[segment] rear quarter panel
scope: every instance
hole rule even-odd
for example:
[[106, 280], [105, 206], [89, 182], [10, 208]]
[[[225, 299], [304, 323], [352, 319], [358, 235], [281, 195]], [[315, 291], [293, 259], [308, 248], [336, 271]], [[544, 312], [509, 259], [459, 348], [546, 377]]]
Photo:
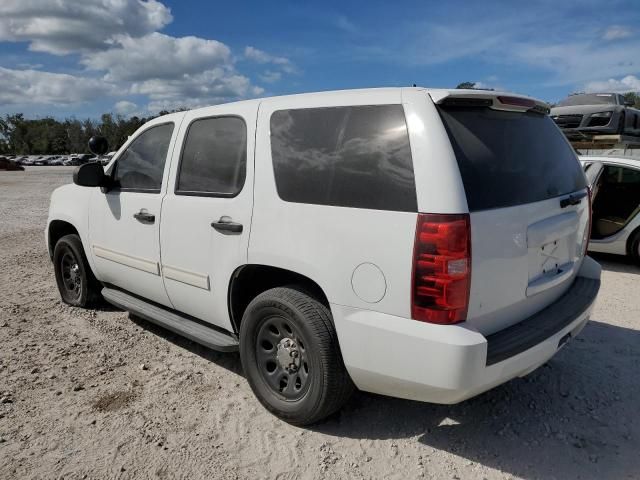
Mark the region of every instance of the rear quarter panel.
[[[310, 278], [320, 285], [331, 303], [387, 313], [406, 317], [410, 316], [410, 289], [413, 245], [417, 215], [413, 212], [397, 212], [288, 202], [281, 199], [277, 192], [271, 153], [270, 118], [273, 112], [284, 109], [357, 105], [402, 104], [401, 89], [382, 90], [370, 92], [338, 92], [330, 94], [297, 96], [264, 100], [261, 104], [258, 117], [255, 164], [255, 199], [248, 259], [250, 263], [276, 266], [297, 272]], [[374, 264], [381, 271], [384, 294], [379, 301], [365, 301], [353, 291], [352, 278], [357, 267], [366, 263]], [[380, 282], [380, 276], [376, 274], [371, 283]], [[369, 273], [376, 269], [367, 269]]]

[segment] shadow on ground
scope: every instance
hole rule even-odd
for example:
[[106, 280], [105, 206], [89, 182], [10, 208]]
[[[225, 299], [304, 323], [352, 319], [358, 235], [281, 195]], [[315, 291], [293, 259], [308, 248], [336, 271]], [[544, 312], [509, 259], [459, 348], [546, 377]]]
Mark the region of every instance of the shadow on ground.
[[[594, 319], [586, 326], [581, 335], [549, 362], [525, 378], [519, 378], [468, 401], [452, 406], [426, 404], [358, 392], [341, 411], [322, 424], [309, 428], [314, 431], [337, 437], [383, 440], [415, 438], [419, 445], [450, 453], [501, 471], [527, 479], [550, 478], [637, 478], [640, 473], [640, 459], [637, 448], [640, 437], [640, 380], [640, 331], [616, 326]], [[243, 375], [238, 355], [214, 352], [132, 315], [132, 320], [141, 327], [238, 375]], [[604, 264], [605, 269], [618, 268], [612, 260]], [[426, 458], [434, 451], [426, 447], [423, 454]], [[414, 368], [437, 368], [437, 366], [417, 365]]]
[[589, 255], [600, 264], [604, 270], [622, 273], [627, 273], [640, 274], [640, 266], [636, 263], [628, 256], [617, 255], [601, 253], [591, 253], [590, 251]]
[[141, 328], [170, 342], [177, 346], [216, 364], [238, 375], [243, 375], [238, 353], [224, 353], [215, 351], [200, 345], [192, 341], [141, 318], [130, 313], [129, 319]]
[[640, 473], [640, 460], [636, 445], [640, 438], [640, 427], [637, 413], [640, 409], [640, 332], [592, 320], [579, 337], [547, 364], [525, 378], [518, 379], [456, 406], [433, 405], [358, 393], [342, 412], [326, 423], [313, 428], [320, 432], [341, 437], [377, 439], [394, 439], [415, 437], [417, 442], [526, 479], [549, 478], [636, 478]]

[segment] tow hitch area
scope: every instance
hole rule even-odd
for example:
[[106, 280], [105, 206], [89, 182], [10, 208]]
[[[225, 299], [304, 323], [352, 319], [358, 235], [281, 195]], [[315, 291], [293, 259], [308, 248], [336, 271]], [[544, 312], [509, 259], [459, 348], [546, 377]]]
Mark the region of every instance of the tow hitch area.
[[565, 345], [571, 338], [571, 333], [568, 333], [565, 335], [559, 340], [558, 345], [558, 349], [559, 349]]

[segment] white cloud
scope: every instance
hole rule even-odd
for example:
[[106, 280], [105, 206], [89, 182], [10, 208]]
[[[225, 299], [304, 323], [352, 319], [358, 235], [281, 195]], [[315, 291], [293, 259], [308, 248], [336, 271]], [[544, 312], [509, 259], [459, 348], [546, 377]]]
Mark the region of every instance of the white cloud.
[[[113, 107], [115, 112], [126, 115], [145, 110], [145, 101], [135, 103], [121, 98], [133, 94], [146, 96], [149, 110], [171, 109], [183, 106], [194, 107], [258, 96], [265, 91], [236, 69], [237, 58], [226, 44], [215, 40], [192, 36], [176, 37], [157, 32], [173, 20], [170, 9], [157, 0], [0, 0], [0, 41], [28, 42], [30, 50], [56, 55], [77, 54], [79, 65], [85, 69], [82, 76], [48, 73], [26, 63], [18, 70], [1, 69], [0, 74], [0, 104], [43, 105], [76, 103], [99, 99], [106, 95], [121, 96]], [[247, 47], [240, 57], [268, 67], [258, 79], [270, 84], [279, 80], [284, 74], [298, 71], [288, 58], [271, 55], [254, 47]]]
[[583, 91], [592, 93], [601, 92], [608, 92], [625, 93], [633, 91], [634, 92], [640, 92], [640, 78], [634, 75], [628, 75], [619, 80], [612, 78], [602, 81], [593, 81], [586, 84]]
[[0, 67], [0, 105], [52, 104], [57, 105], [68, 105], [91, 101], [102, 96], [116, 94], [115, 87], [99, 79], [75, 76], [67, 74], [52, 73], [35, 70], [16, 70]]
[[297, 69], [290, 60], [284, 57], [271, 55], [264, 51], [248, 45], [245, 49], [244, 54], [245, 58], [254, 62], [261, 64], [271, 64], [276, 65], [282, 69], [285, 73], [296, 73]]
[[108, 50], [94, 53], [83, 58], [81, 62], [90, 69], [106, 71], [108, 80], [127, 81], [139, 81], [147, 79], [175, 79], [201, 72], [220, 66], [231, 66], [231, 59], [230, 49], [224, 44], [215, 40], [209, 40], [191, 36], [177, 38], [155, 32], [139, 38], [134, 38], [123, 36], [117, 38], [117, 47]]
[[357, 33], [359, 28], [344, 15], [338, 15], [335, 19], [334, 24], [338, 29], [348, 33]]
[[193, 108], [230, 101], [236, 99], [260, 95], [264, 90], [258, 86], [253, 86], [248, 78], [220, 67], [191, 75], [185, 75], [175, 79], [152, 79], [134, 83], [130, 93], [146, 95], [150, 98], [149, 110], [156, 111], [163, 109], [171, 110], [180, 107]]
[[117, 114], [126, 116], [130, 115], [138, 109], [138, 105], [129, 101], [123, 100], [118, 102], [114, 105], [114, 109]]
[[170, 9], [156, 0], [84, 0], [80, 1], [46, 0], [1, 0], [0, 5], [0, 41], [27, 41], [32, 51], [45, 52], [60, 55], [76, 52], [96, 51], [108, 48], [114, 36], [121, 35], [139, 37], [162, 28], [172, 21]]
[[615, 40], [627, 38], [633, 36], [633, 32], [629, 27], [618, 25], [612, 25], [606, 29], [603, 35], [603, 39], [608, 40]]
[[274, 83], [280, 80], [282, 76], [281, 72], [277, 71], [266, 70], [263, 74], [260, 75], [260, 79], [264, 82], [267, 83]]

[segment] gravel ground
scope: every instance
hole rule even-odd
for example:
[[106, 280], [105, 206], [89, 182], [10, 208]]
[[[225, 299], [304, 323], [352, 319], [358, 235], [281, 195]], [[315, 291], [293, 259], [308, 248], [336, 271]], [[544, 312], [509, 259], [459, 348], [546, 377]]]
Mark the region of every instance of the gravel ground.
[[23, 172], [0, 172], [0, 479], [27, 478], [390, 478], [567, 479], [640, 478], [640, 269], [617, 257], [597, 257], [604, 267], [602, 289], [590, 322], [581, 335], [547, 364], [524, 379], [518, 379], [456, 406], [438, 406], [357, 393], [341, 412], [315, 428], [299, 429], [277, 420], [260, 406], [243, 377], [238, 355], [215, 353], [108, 306], [95, 311], [72, 308], [60, 303], [43, 237], [50, 191], [70, 180], [71, 168], [33, 167]]

